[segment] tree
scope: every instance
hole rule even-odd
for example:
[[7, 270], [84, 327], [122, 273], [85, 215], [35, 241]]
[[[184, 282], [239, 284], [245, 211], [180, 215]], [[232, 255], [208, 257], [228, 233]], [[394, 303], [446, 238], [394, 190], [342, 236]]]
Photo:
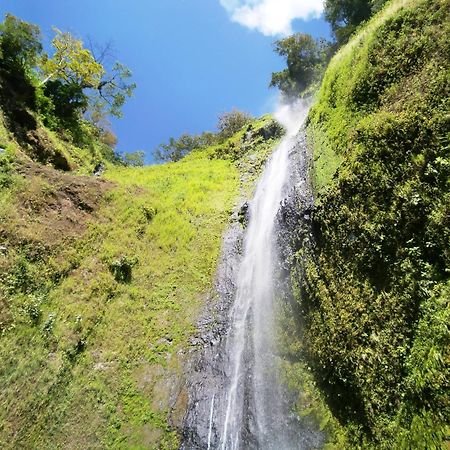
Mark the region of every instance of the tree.
[[336, 40], [338, 45], [341, 45], [347, 42], [350, 36], [355, 30], [359, 24], [368, 19], [375, 11], [379, 10], [386, 1], [387, 0], [325, 0], [324, 10], [325, 18], [330, 23]]
[[67, 94], [73, 94], [73, 102], [68, 102], [68, 108], [82, 113], [86, 112], [88, 107], [106, 109], [108, 113], [117, 117], [122, 117], [121, 109], [127, 97], [131, 96], [136, 84], [128, 82], [132, 72], [122, 64], [117, 61], [109, 72], [100, 62], [96, 60], [91, 51], [84, 47], [82, 41], [75, 38], [69, 33], [55, 29], [56, 34], [52, 42], [54, 50], [52, 57], [45, 55], [41, 58], [40, 69], [44, 77], [41, 83], [43, 85], [53, 82], [53, 86], [49, 88], [45, 87], [46, 91], [56, 103], [67, 103]]
[[161, 162], [165, 162], [170, 161], [175, 162], [180, 160], [194, 149], [202, 147], [202, 142], [199, 136], [192, 135], [184, 133], [177, 139], [170, 137], [168, 144], [161, 144], [154, 150], [153, 154], [155, 161]]
[[[79, 146], [90, 148], [95, 154], [100, 146], [103, 157], [112, 160], [114, 156], [113, 150], [118, 140], [112, 131], [108, 119], [109, 114], [121, 117], [121, 109], [127, 97], [130, 97], [136, 85], [130, 82], [131, 72], [119, 62], [112, 65], [103, 62], [111, 56], [110, 43], [99, 52], [99, 59], [77, 39], [70, 34], [56, 29], [52, 44], [53, 51], [50, 55], [43, 52], [40, 30], [38, 26], [30, 24], [6, 13], [4, 22], [0, 24], [0, 104], [17, 139], [23, 144], [34, 146], [38, 145], [25, 132], [37, 129], [40, 122], [55, 131], [63, 131], [62, 136]], [[94, 142], [104, 144], [97, 147]], [[138, 159], [134, 158], [132, 163], [137, 163]]]
[[327, 62], [329, 55], [330, 44], [323, 40], [316, 40], [309, 34], [298, 33], [283, 39], [279, 40], [274, 43], [274, 49], [276, 53], [285, 58], [287, 66], [285, 70], [278, 72], [272, 73], [272, 78], [270, 84], [271, 87], [278, 87], [285, 97], [292, 98], [309, 92], [309, 88], [319, 82]]
[[78, 85], [82, 88], [95, 88], [99, 85], [104, 72], [103, 66], [99, 63], [97, 63], [89, 50], [84, 48], [82, 41], [74, 38], [70, 33], [64, 32], [54, 28], [56, 34], [52, 42], [54, 49], [53, 57], [49, 58], [47, 54], [43, 56], [40, 67], [45, 77], [41, 84], [44, 84], [52, 79], [56, 79], [66, 83]]
[[121, 109], [127, 98], [131, 97], [137, 84], [128, 82], [132, 75], [131, 71], [125, 66], [119, 62], [116, 62], [110, 72], [105, 74], [97, 87], [97, 96], [96, 100], [97, 104], [107, 109], [110, 114], [119, 118], [123, 116]]
[[132, 167], [140, 167], [144, 166], [145, 151], [136, 151], [134, 152], [125, 152], [123, 159], [125, 165]]
[[222, 138], [226, 139], [230, 137], [240, 130], [247, 124], [252, 120], [252, 116], [247, 113], [240, 111], [234, 108], [232, 111], [221, 114], [218, 118], [217, 127], [219, 134]]
[[194, 150], [220, 144], [240, 130], [253, 119], [246, 113], [235, 109], [231, 111], [223, 114], [218, 117], [217, 129], [218, 133], [208, 132], [204, 132], [198, 135], [191, 135], [187, 133], [182, 134], [178, 139], [171, 137], [167, 144], [161, 144], [154, 150], [153, 154], [155, 161], [159, 162], [178, 161]]
[[10, 72], [23, 72], [35, 66], [38, 56], [42, 51], [41, 36], [39, 27], [21, 20], [10, 14], [6, 14], [4, 22], [0, 24], [0, 66]]
[[94, 108], [90, 113], [89, 118], [91, 122], [97, 129], [99, 134], [99, 138], [101, 142], [105, 144], [112, 149], [116, 147], [118, 140], [116, 135], [112, 130], [111, 123], [106, 113], [103, 109], [99, 108]]

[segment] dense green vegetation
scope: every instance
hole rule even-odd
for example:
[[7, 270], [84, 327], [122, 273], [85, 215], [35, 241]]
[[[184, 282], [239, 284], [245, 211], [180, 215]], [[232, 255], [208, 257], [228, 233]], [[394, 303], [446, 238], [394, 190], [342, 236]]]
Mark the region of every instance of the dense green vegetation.
[[[143, 168], [143, 151], [126, 153], [120, 158], [114, 152], [116, 139], [109, 126], [108, 115], [120, 115], [120, 108], [135, 86], [128, 83], [129, 71], [119, 64], [109, 70], [74, 36], [55, 30], [52, 56], [43, 52], [39, 28], [7, 14], [0, 28], [0, 378], [0, 448], [178, 448], [180, 427], [188, 396], [184, 389], [184, 358], [206, 295], [211, 288], [225, 227], [240, 195], [248, 195], [264, 163], [283, 130], [269, 117], [256, 120], [236, 110], [219, 116], [218, 132], [179, 138], [165, 148], [162, 159], [180, 162]], [[84, 176], [95, 170], [107, 170], [102, 177]]]
[[330, 23], [336, 43], [339, 46], [346, 43], [350, 37], [355, 31], [360, 24], [370, 18], [375, 12], [379, 11], [387, 0], [325, 0], [324, 9], [325, 19]]
[[[133, 89], [129, 71], [119, 64], [108, 69], [81, 41], [56, 29], [51, 56], [43, 52], [39, 28], [8, 15], [0, 27], [0, 441], [0, 448], [179, 448], [178, 430], [187, 399], [183, 386], [183, 363], [205, 294], [210, 290], [224, 231], [239, 195], [250, 196], [255, 180], [283, 130], [269, 116], [256, 120], [236, 110], [220, 116], [216, 131], [173, 138], [155, 150], [159, 160], [176, 162], [143, 168], [143, 152], [127, 153], [120, 159], [114, 152], [116, 139], [107, 122], [110, 114], [120, 115], [120, 108]], [[300, 34], [276, 42], [276, 51], [287, 60], [287, 69], [272, 76], [272, 84], [289, 97], [308, 94], [323, 80], [307, 124], [313, 162], [313, 179], [316, 201], [312, 217], [313, 241], [307, 227], [298, 230], [300, 241], [292, 276], [295, 298], [294, 308], [285, 305], [282, 339], [288, 385], [300, 389], [298, 412], [313, 415], [330, 436], [329, 448], [440, 449], [447, 443], [449, 415], [448, 390], [449, 375], [450, 123], [450, 0], [393, 0], [364, 25], [360, 26], [385, 2], [327, 0], [325, 7], [337, 41], [332, 46]], [[331, 51], [347, 41], [356, 29], [356, 34], [338, 52], [322, 75]], [[104, 177], [87, 177], [99, 163], [107, 165]]]
[[449, 63], [450, 7], [448, 0], [392, 1], [335, 55], [326, 72], [316, 102], [309, 116], [308, 131], [313, 149], [315, 184], [317, 195], [313, 219], [314, 245], [305, 240], [297, 256], [297, 267], [293, 277], [301, 322], [298, 350], [304, 354], [332, 414], [341, 423], [350, 448], [443, 449], [449, 419], [448, 386], [450, 295], [449, 263], [450, 231], [450, 67]]
[[0, 26], [0, 106], [3, 114], [2, 121], [25, 152], [35, 160], [65, 170], [76, 170], [89, 173], [100, 162], [116, 163], [120, 158], [113, 152], [117, 139], [110, 129], [108, 115], [121, 116], [121, 108], [136, 86], [129, 81], [131, 74], [129, 70], [119, 63], [109, 68], [77, 39], [68, 33], [55, 29], [51, 55], [44, 52], [39, 27], [7, 14]]

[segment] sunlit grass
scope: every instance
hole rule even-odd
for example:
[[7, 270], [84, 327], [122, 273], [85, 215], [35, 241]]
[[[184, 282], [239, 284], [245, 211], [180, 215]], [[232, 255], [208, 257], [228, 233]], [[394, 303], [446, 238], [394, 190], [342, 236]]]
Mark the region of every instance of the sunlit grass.
[[[265, 161], [277, 141], [259, 138], [242, 148], [243, 130], [221, 146], [196, 151], [180, 162], [140, 168], [108, 168], [105, 177], [110, 184], [99, 209], [93, 213], [81, 238], [65, 236], [55, 240], [41, 213], [51, 214], [57, 188], [39, 176], [17, 177], [13, 174], [7, 175], [10, 186], [0, 192], [5, 235], [10, 243], [1, 260], [0, 319], [1, 324], [0, 377], [3, 387], [0, 397], [0, 447], [5, 448], [29, 447], [48, 448], [179, 448], [177, 431], [188, 399], [182, 387], [185, 358], [198, 316], [213, 282], [221, 247], [222, 235], [241, 196], [250, 194]], [[266, 117], [254, 123], [254, 129], [265, 126], [272, 118]], [[90, 165], [84, 153], [77, 153], [84, 168]], [[24, 200], [31, 209], [31, 216], [24, 217]], [[4, 140], [11, 140], [6, 130]]]

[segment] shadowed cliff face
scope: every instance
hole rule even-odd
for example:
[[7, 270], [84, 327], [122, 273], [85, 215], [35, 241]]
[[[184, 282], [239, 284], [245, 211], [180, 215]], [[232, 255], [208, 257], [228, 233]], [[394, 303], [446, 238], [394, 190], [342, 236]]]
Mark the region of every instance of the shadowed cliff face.
[[309, 116], [308, 132], [314, 153], [314, 180], [318, 196], [312, 218], [315, 241], [310, 253], [299, 247], [298, 260], [292, 275], [298, 285], [298, 308], [303, 323], [301, 340], [316, 378], [334, 414], [349, 434], [350, 446], [369, 448], [441, 448], [447, 438], [449, 373], [445, 362], [448, 358], [449, 289], [450, 171], [449, 134], [450, 87], [449, 80], [449, 38], [450, 10], [448, 0], [391, 1], [331, 61]]

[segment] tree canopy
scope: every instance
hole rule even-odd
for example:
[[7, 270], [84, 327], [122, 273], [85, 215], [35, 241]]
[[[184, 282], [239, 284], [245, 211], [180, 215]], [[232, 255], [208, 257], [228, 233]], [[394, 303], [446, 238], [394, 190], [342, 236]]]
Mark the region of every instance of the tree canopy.
[[[118, 117], [122, 116], [121, 109], [127, 97], [131, 96], [136, 84], [128, 82], [132, 72], [122, 64], [117, 61], [109, 71], [95, 57], [89, 49], [85, 48], [82, 41], [75, 38], [69, 33], [55, 29], [56, 35], [52, 42], [54, 50], [51, 58], [46, 53], [42, 56], [39, 68], [44, 78], [40, 84], [44, 85], [51, 81], [57, 82], [52, 86], [57, 86], [60, 95], [67, 101], [67, 93], [73, 93], [75, 107], [86, 110], [89, 105], [92, 109], [105, 109], [110, 114]], [[57, 93], [54, 88], [50, 88], [51, 97], [57, 100]], [[84, 102], [79, 102], [79, 97], [84, 98]]]
[[79, 85], [82, 88], [95, 88], [99, 85], [105, 70], [101, 64], [97, 62], [90, 51], [83, 47], [82, 41], [74, 38], [70, 33], [64, 32], [54, 28], [56, 35], [52, 41], [54, 52], [52, 57], [44, 54], [40, 63], [40, 69], [45, 77], [41, 84], [43, 84], [52, 79], [58, 79], [66, 83]]
[[11, 71], [22, 72], [27, 69], [35, 66], [39, 55], [42, 51], [41, 36], [39, 27], [21, 20], [10, 14], [6, 14], [4, 22], [0, 24], [0, 67]]
[[359, 24], [368, 19], [372, 13], [372, 0], [325, 0], [324, 9], [325, 18], [330, 24], [337, 42], [340, 45], [348, 41], [349, 38]]
[[273, 73], [270, 85], [272, 87], [278, 87], [284, 96], [290, 98], [295, 97], [308, 91], [309, 87], [318, 82], [326, 64], [329, 52], [329, 45], [323, 40], [316, 40], [310, 35], [302, 33], [297, 33], [286, 38], [279, 40], [274, 43], [274, 51], [284, 58], [288, 67], [282, 71]]
[[191, 135], [187, 133], [184, 133], [177, 139], [170, 137], [168, 144], [160, 144], [155, 150], [153, 154], [156, 161], [163, 162], [171, 161], [174, 162], [178, 161], [181, 159], [193, 150], [202, 147], [203, 143], [200, 136]]
[[72, 126], [76, 121], [88, 118], [88, 112], [100, 110], [109, 115], [122, 117], [121, 109], [127, 98], [131, 96], [136, 85], [130, 81], [131, 71], [119, 62], [109, 67], [94, 56], [91, 50], [85, 47], [82, 41], [71, 34], [54, 28], [55, 35], [53, 39], [50, 54], [43, 51], [39, 27], [21, 20], [10, 14], [6, 14], [4, 22], [0, 24], [0, 68], [10, 80], [25, 79], [29, 87], [34, 90], [36, 97], [36, 104], [46, 124], [50, 126], [63, 126], [69, 122]]
[[284, 58], [287, 66], [284, 70], [272, 73], [270, 87], [278, 87], [283, 95], [288, 98], [293, 98], [310, 94], [314, 87], [318, 85], [325, 68], [333, 52], [346, 43], [351, 35], [361, 23], [368, 19], [383, 6], [386, 0], [325, 0], [324, 9], [325, 19], [330, 23], [334, 38], [334, 42], [328, 42], [322, 39], [316, 40], [310, 34], [298, 33], [279, 40], [274, 43], [274, 51]]
[[130, 167], [140, 167], [144, 166], [145, 152], [141, 150], [133, 152], [125, 152], [123, 156], [123, 160], [124, 164]]
[[252, 116], [245, 112], [234, 109], [232, 111], [224, 113], [218, 116], [217, 128], [221, 137], [225, 139], [230, 137], [234, 134], [239, 131], [247, 124], [252, 120]]

